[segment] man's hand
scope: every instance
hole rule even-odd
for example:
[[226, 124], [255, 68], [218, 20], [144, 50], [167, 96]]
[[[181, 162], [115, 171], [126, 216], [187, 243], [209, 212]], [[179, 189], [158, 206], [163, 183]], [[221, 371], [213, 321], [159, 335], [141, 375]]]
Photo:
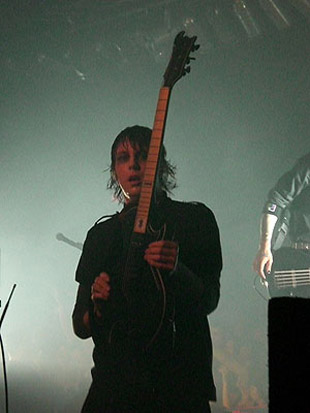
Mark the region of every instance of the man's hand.
[[253, 263], [253, 268], [255, 272], [257, 272], [264, 281], [266, 280], [266, 272], [268, 275], [271, 271], [272, 266], [273, 262], [273, 256], [270, 249], [259, 249], [256, 255], [255, 259]]
[[104, 272], [102, 272], [95, 279], [91, 289], [91, 298], [94, 302], [95, 301], [99, 299], [106, 300], [109, 298], [110, 292], [110, 278], [108, 274]]
[[276, 215], [273, 215], [268, 213], [264, 213], [261, 217], [260, 224], [260, 239], [259, 248], [253, 263], [253, 267], [254, 271], [258, 273], [262, 280], [266, 281], [266, 274], [270, 273], [272, 268], [273, 260], [273, 256], [271, 251], [272, 237], [276, 223], [278, 219]]
[[177, 264], [179, 248], [177, 243], [172, 241], [165, 240], [161, 240], [150, 243], [148, 247], [145, 251], [144, 257], [148, 264], [156, 268], [170, 271], [174, 270]]

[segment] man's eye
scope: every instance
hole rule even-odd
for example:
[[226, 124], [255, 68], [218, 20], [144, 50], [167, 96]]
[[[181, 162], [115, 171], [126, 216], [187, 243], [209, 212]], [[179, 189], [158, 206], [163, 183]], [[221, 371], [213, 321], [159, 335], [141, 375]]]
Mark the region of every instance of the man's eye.
[[124, 162], [128, 159], [128, 155], [126, 154], [119, 154], [121, 155], [117, 155], [116, 160], [118, 162]]

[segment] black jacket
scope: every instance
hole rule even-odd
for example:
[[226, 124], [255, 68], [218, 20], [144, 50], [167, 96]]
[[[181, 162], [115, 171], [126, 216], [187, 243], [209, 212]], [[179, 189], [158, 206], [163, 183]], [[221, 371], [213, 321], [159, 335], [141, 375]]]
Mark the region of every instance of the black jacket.
[[[220, 290], [220, 274], [222, 267], [222, 259], [218, 227], [212, 211], [203, 204], [178, 202], [165, 197], [156, 208], [156, 222], [160, 227], [163, 221], [167, 224], [167, 237], [179, 242], [179, 257], [175, 272], [164, 276], [169, 311], [173, 308], [169, 315], [173, 321], [172, 330], [166, 334], [169, 339], [156, 347], [156, 351], [141, 351], [141, 358], [134, 349], [127, 352], [126, 346], [132, 346], [124, 339], [117, 351], [113, 351], [113, 343], [109, 341], [110, 335], [110, 326], [108, 318], [100, 324], [94, 316], [90, 295], [91, 285], [100, 272], [106, 271], [110, 276], [113, 294], [113, 279], [120, 279], [115, 274], [120, 271], [126, 251], [127, 237], [126, 220], [127, 210], [115, 215], [103, 222], [96, 223], [88, 232], [76, 273], [76, 281], [88, 289], [88, 297], [78, 297], [73, 314], [73, 318], [88, 308], [91, 316], [92, 336], [95, 344], [93, 378], [96, 385], [111, 393], [119, 391], [123, 380], [127, 389], [129, 383], [147, 382], [161, 394], [166, 393], [168, 398], [174, 392], [176, 396], [189, 391], [193, 398], [204, 397], [210, 400], [216, 400], [216, 393], [212, 375], [212, 344], [207, 316], [218, 306]], [[103, 314], [109, 314], [109, 307], [103, 307]]]
[[281, 219], [284, 211], [289, 211], [289, 231], [288, 233], [291, 241], [296, 241], [301, 240], [310, 242], [310, 153], [309, 153], [297, 161], [291, 170], [282, 175], [274, 187], [269, 192], [267, 201], [264, 207], [263, 212], [276, 215]]

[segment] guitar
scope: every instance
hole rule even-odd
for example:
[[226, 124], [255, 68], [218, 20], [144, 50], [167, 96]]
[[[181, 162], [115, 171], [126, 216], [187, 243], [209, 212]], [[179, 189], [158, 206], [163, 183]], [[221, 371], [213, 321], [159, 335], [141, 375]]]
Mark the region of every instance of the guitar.
[[273, 252], [273, 258], [274, 260], [271, 273], [267, 276], [268, 288], [271, 298], [287, 296], [297, 297], [310, 298], [310, 255], [308, 251], [301, 250], [285, 247], [283, 247]]
[[165, 128], [171, 91], [176, 82], [190, 71], [190, 54], [199, 48], [195, 43], [197, 36], [189, 37], [182, 31], [175, 37], [171, 58], [164, 74], [164, 81], [159, 93], [155, 116], [146, 163], [144, 178], [142, 183], [138, 206], [133, 210], [135, 214], [131, 232], [126, 262], [119, 288], [126, 301], [120, 320], [116, 320], [110, 329], [109, 342], [113, 343], [126, 340], [130, 334], [132, 341], [142, 343], [143, 350], [150, 350], [158, 339], [167, 323], [172, 323], [174, 307], [172, 300], [168, 299], [165, 284], [164, 275], [156, 269], [148, 266], [143, 258], [145, 247], [152, 241], [165, 238], [167, 231], [165, 223], [161, 228], [155, 230], [150, 221], [150, 213], [153, 208], [154, 192]]

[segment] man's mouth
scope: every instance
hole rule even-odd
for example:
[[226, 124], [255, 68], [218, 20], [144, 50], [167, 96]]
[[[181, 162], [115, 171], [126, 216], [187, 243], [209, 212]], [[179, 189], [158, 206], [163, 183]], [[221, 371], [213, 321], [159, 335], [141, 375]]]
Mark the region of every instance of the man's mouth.
[[141, 178], [138, 176], [132, 176], [129, 178], [129, 182], [133, 185], [136, 186], [140, 186], [142, 182]]

